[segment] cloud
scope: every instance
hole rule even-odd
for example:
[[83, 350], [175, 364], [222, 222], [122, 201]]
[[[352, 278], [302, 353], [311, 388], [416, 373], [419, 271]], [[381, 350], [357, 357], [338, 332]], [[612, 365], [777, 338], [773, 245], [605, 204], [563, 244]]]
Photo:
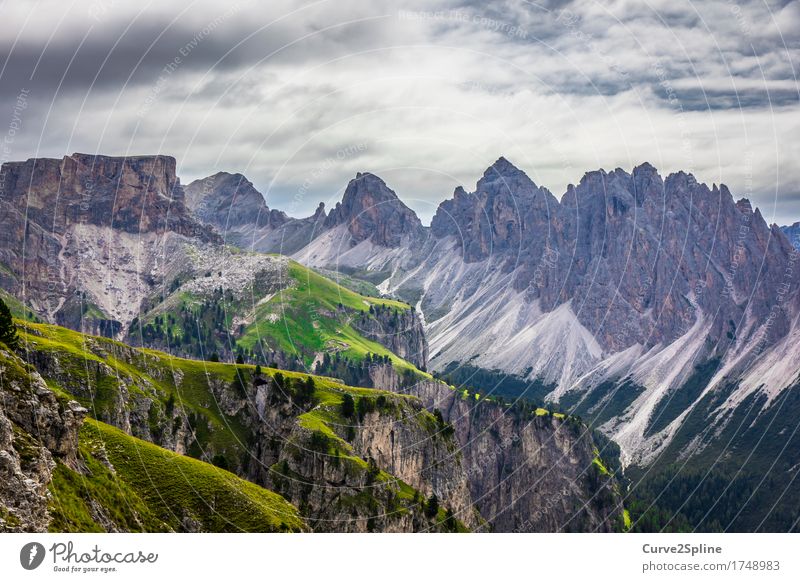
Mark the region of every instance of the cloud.
[[[691, 170], [703, 181], [727, 183], [736, 196], [749, 196], [779, 223], [800, 218], [796, 185], [800, 178], [797, 64], [800, 53], [798, 2], [656, 1], [493, 2], [329, 1], [220, 4], [216, 2], [134, 4], [97, 0], [82, 11], [58, 2], [5, 2], [0, 40], [0, 92], [10, 105], [22, 89], [29, 91], [21, 127], [4, 158], [63, 155], [77, 150], [113, 154], [166, 153], [176, 156], [184, 182], [222, 170], [244, 172], [266, 196], [269, 204], [300, 215], [311, 213], [319, 200], [334, 201], [354, 172], [368, 170], [383, 176], [425, 219], [459, 183], [469, 188], [498, 155], [506, 155], [557, 195], [589, 169], [633, 166], [647, 159], [662, 171]], [[11, 105], [0, 116], [0, 131], [12, 116]]]

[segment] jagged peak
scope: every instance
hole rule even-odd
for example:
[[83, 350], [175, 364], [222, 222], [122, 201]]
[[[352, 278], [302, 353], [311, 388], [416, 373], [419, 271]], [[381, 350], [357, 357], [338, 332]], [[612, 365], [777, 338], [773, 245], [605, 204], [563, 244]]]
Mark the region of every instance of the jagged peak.
[[384, 180], [375, 174], [368, 172], [357, 172], [356, 177], [350, 180], [345, 190], [342, 202], [336, 204], [337, 208], [342, 205], [349, 206], [360, 204], [363, 198], [368, 197], [372, 199], [376, 197], [382, 201], [396, 201], [405, 207], [396, 194], [392, 189], [388, 187]]
[[359, 172], [348, 184], [341, 202], [338, 202], [325, 219], [324, 226], [328, 228], [343, 224], [347, 225], [353, 240], [359, 242], [368, 238], [378, 245], [389, 247], [397, 247], [403, 235], [423, 228], [421, 222], [415, 213], [401, 201], [394, 191], [388, 187], [384, 181], [374, 174], [367, 172]]
[[483, 175], [476, 184], [476, 192], [485, 191], [491, 193], [495, 193], [510, 192], [515, 195], [523, 195], [528, 194], [534, 197], [539, 188], [530, 178], [525, 172], [521, 170], [505, 158], [501, 156], [490, 166], [485, 171]]
[[224, 171], [220, 171], [204, 179], [212, 178], [217, 179], [222, 179], [229, 178], [241, 180], [248, 183], [251, 183], [243, 174], [236, 172], [233, 173]]
[[495, 178], [499, 176], [506, 176], [520, 174], [524, 174], [524, 172], [518, 168], [502, 155], [484, 172], [484, 177], [491, 178]]
[[658, 174], [657, 168], [647, 161], [645, 161], [640, 164], [634, 167], [632, 171], [633, 174], [640, 173], [654, 174]]
[[671, 173], [664, 179], [665, 184], [678, 183], [682, 183], [688, 186], [696, 186], [701, 184], [696, 178], [693, 173], [682, 170]]
[[315, 211], [312, 218], [317, 219], [323, 219], [327, 216], [324, 202], [320, 202]]
[[740, 212], [753, 212], [753, 206], [750, 202], [750, 198], [740, 198], [736, 202], [736, 208], [738, 208]]

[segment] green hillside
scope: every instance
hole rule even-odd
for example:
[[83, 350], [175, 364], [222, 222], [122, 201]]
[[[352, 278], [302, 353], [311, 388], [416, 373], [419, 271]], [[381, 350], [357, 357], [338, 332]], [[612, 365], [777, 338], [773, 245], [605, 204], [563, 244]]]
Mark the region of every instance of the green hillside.
[[151, 301], [140, 318], [133, 322], [129, 336], [130, 342], [200, 359], [211, 359], [215, 354], [231, 360], [237, 354], [250, 361], [261, 360], [268, 364], [276, 351], [286, 360], [299, 361], [299, 365], [309, 367], [319, 353], [333, 354], [355, 361], [362, 361], [369, 354], [387, 358], [399, 369], [422, 374], [414, 365], [399, 357], [381, 344], [366, 337], [361, 326], [381, 320], [390, 322], [411, 309], [408, 304], [395, 300], [360, 294], [294, 261], [287, 260], [280, 275], [254, 272], [244, 292], [237, 294], [226, 287], [222, 273], [206, 272], [198, 285], [196, 277], [187, 281], [176, 280], [169, 288], [170, 292]]
[[[414, 397], [375, 389], [346, 386], [336, 379], [270, 368], [177, 358], [155, 350], [135, 348], [114, 340], [83, 334], [57, 326], [16, 321], [27, 357], [51, 388], [64, 399], [73, 397], [89, 410], [91, 418], [81, 432], [81, 452], [91, 476], [59, 465], [53, 483], [55, 530], [92, 531], [102, 526], [89, 506], [109, 507], [110, 521], [121, 529], [155, 531], [178, 528], [183, 517], [169, 513], [176, 506], [199, 528], [210, 531], [298, 530], [297, 515], [280, 508], [297, 504], [303, 520], [312, 528], [329, 532], [332, 517], [343, 524], [367, 522], [380, 530], [413, 519], [420, 529], [464, 531], [463, 523], [447, 515], [444, 505], [432, 516], [426, 516], [426, 496], [400, 479], [380, 469], [369, 456], [356, 448], [358, 427], [369, 413], [382, 421], [406, 425], [438, 451], [444, 462], [456, 452], [451, 432]], [[281, 432], [262, 434], [263, 421], [253, 410], [258, 385], [271, 386], [264, 406]], [[330, 498], [316, 506], [308, 498], [320, 480], [333, 474], [343, 481]], [[248, 475], [256, 462], [265, 489], [234, 476]], [[173, 448], [177, 442], [183, 443], [186, 455], [177, 455], [160, 447]], [[270, 464], [263, 465], [265, 447], [269, 450]], [[106, 469], [105, 458], [117, 472]], [[219, 516], [206, 506], [217, 507]], [[253, 450], [262, 450], [257, 460]]]
[[192, 458], [180, 455], [128, 435], [120, 430], [87, 418], [80, 434], [81, 459], [86, 464], [86, 473], [76, 472], [60, 463], [49, 488], [52, 495], [50, 510], [53, 517], [50, 529], [55, 532], [74, 531], [78, 532], [105, 531], [110, 521], [117, 529], [128, 531], [171, 531], [256, 532], [303, 531], [306, 527], [296, 508], [279, 495], [242, 479], [231, 473]]

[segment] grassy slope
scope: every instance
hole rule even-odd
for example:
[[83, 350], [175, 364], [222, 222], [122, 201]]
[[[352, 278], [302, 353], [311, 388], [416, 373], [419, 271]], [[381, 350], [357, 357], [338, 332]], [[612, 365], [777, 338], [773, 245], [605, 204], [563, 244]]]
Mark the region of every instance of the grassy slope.
[[[369, 352], [390, 358], [398, 368], [417, 370], [413, 365], [398, 357], [385, 347], [364, 337], [348, 320], [348, 315], [339, 310], [340, 306], [353, 313], [368, 313], [370, 306], [381, 306], [402, 311], [410, 309], [409, 305], [399, 301], [359, 294], [294, 261], [289, 261], [287, 286], [266, 301], [253, 305], [253, 300], [234, 302], [226, 300], [221, 303], [225, 311], [223, 327], [231, 329], [234, 315], [248, 314], [249, 322], [240, 336], [237, 328], [236, 344], [256, 352], [259, 342], [291, 354], [302, 352], [307, 356], [306, 364], [312, 363], [308, 353], [324, 351], [339, 351], [352, 358], [360, 360]], [[176, 342], [183, 335], [180, 314], [183, 307], [194, 310], [202, 303], [202, 298], [179, 288], [141, 319], [141, 323], [153, 325], [155, 317], [170, 313], [179, 323], [170, 327], [162, 316], [160, 327], [165, 333], [168, 328]], [[253, 297], [258, 298], [267, 295], [264, 290], [252, 289]], [[209, 317], [199, 316], [207, 325], [213, 327]]]
[[0, 297], [6, 304], [11, 312], [13, 317], [31, 321], [37, 321], [38, 319], [33, 312], [29, 309], [18, 299], [3, 289], [0, 289]]
[[[227, 532], [302, 531], [305, 526], [296, 509], [281, 496], [242, 479], [233, 474], [198, 460], [176, 454], [131, 436], [106, 424], [87, 419], [81, 431], [81, 454], [90, 474], [82, 475], [62, 465], [57, 468], [50, 489], [52, 494], [51, 511], [54, 516], [50, 531], [104, 531], [89, 506], [100, 506], [105, 515], [117, 528], [129, 531], [158, 531], [181, 530], [184, 520], [189, 520], [201, 531]], [[97, 459], [106, 456], [114, 468], [114, 473]]]
[[[301, 348], [317, 352], [339, 346], [344, 354], [360, 360], [369, 352], [383, 356], [388, 356], [399, 369], [415, 369], [412, 365], [395, 355], [385, 347], [364, 337], [337, 311], [340, 305], [349, 310], [357, 312], [368, 312], [371, 305], [379, 305], [403, 311], [410, 309], [407, 304], [397, 301], [360, 295], [293, 261], [289, 265], [289, 275], [292, 280], [292, 285], [278, 293], [267, 302], [257, 306], [255, 322], [247, 327], [238, 343], [253, 350], [261, 338], [266, 338], [276, 347], [290, 353], [295, 353]], [[276, 321], [270, 321], [270, 315], [279, 315]]]
[[[92, 391], [93, 397], [77, 399], [95, 416], [107, 407], [118, 382], [123, 379], [129, 394], [136, 395], [135, 382], [147, 382], [157, 390], [156, 397], [164, 404], [171, 396], [185, 412], [201, 415], [208, 421], [208, 428], [196, 432], [198, 447], [189, 449], [189, 455], [197, 455], [206, 448], [224, 452], [230, 463], [247, 453], [247, 431], [234, 418], [227, 416], [217, 407], [209, 386], [209, 379], [232, 383], [238, 370], [249, 378], [256, 366], [198, 361], [174, 357], [154, 350], [133, 348], [107, 338], [87, 335], [57, 326], [18, 322], [20, 335], [31, 350], [55, 352], [63, 368], [90, 387], [105, 386]], [[84, 447], [91, 447], [100, 439], [115, 442], [121, 456], [114, 460], [114, 451], [108, 447], [108, 455], [113, 465], [124, 460], [121, 482], [106, 474], [89, 449], [83, 451], [90, 469], [97, 469], [98, 479], [86, 480], [62, 465], [57, 470], [52, 491], [61, 498], [58, 523], [59, 531], [91, 531], [98, 526], [89, 513], [82, 498], [102, 499], [100, 506], [107, 504], [116, 508], [114, 522], [122, 524], [121, 529], [146, 529], [150, 531], [176, 527], [167, 514], [153, 506], [158, 487], [153, 486], [148, 494], [147, 481], [137, 481], [135, 477], [147, 478], [146, 466], [156, 458], [149, 454], [144, 467], [131, 464], [132, 443], [146, 444], [164, 455], [194, 461], [131, 437], [103, 423], [90, 420], [83, 434]], [[298, 425], [313, 435], [322, 436], [327, 448], [325, 453], [349, 464], [354, 471], [369, 471], [368, 462], [357, 455], [342, 435], [353, 421], [342, 417], [340, 412], [345, 393], [351, 395], [356, 403], [363, 398], [373, 401], [373, 408], [385, 414], [409, 418], [409, 409], [403, 404], [417, 401], [414, 397], [381, 390], [347, 386], [335, 379], [313, 375], [315, 408], [296, 416]], [[394, 490], [402, 503], [410, 504], [418, 495], [413, 487], [380, 470], [374, 478]], [[433, 436], [442, 431], [436, 420], [427, 410], [414, 410], [413, 419]], [[310, 375], [262, 367], [262, 373], [267, 376], [279, 374], [289, 380], [305, 380]], [[103, 362], [113, 371], [108, 377], [98, 379], [90, 363]], [[73, 397], [68, 386], [62, 386], [55, 379], [44, 377], [50, 386], [63, 397]], [[134, 489], [142, 498], [131, 497], [132, 508], [127, 511], [121, 501]], [[352, 503], [370, 503], [369, 496], [362, 492], [350, 499]], [[223, 531], [225, 524], [218, 521], [213, 524], [211, 531]], [[294, 443], [304, 452], [308, 442]], [[210, 465], [196, 461], [213, 471], [221, 471]], [[119, 491], [119, 497], [115, 502], [112, 493]], [[177, 487], [174, 475], [169, 482]], [[125, 474], [124, 467], [131, 468], [130, 474]], [[437, 520], [444, 521], [444, 510]], [[154, 452], [146, 447], [139, 447], [146, 452]]]
[[[164, 407], [171, 400], [188, 414], [193, 413], [203, 417], [208, 423], [199, 427], [198, 439], [203, 440], [202, 446], [212, 446], [215, 450], [228, 452], [231, 456], [240, 455], [242, 444], [246, 439], [244, 428], [221, 412], [209, 392], [209, 375], [228, 383], [234, 380], [236, 369], [234, 365], [179, 359], [157, 351], [133, 349], [120, 342], [101, 337], [85, 335], [62, 327], [44, 324], [19, 323], [20, 336], [32, 350], [53, 352], [57, 356], [63, 369], [74, 379], [82, 381], [89, 390], [87, 396], [76, 395], [68, 386], [59, 386], [57, 380], [45, 377], [51, 387], [63, 393], [70, 393], [96, 417], [101, 418], [113, 405], [121, 385], [132, 395], [144, 395], [139, 387], [152, 386], [156, 388], [156, 397]], [[102, 362], [112, 370], [110, 374], [98, 376], [93, 366]], [[132, 354], [132, 361], [122, 357], [118, 354]]]

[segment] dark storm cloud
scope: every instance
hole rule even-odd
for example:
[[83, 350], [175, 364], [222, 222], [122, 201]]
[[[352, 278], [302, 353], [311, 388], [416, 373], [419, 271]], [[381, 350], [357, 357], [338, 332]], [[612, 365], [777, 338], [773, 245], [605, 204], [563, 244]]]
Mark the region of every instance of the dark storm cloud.
[[784, 90], [753, 89], [734, 92], [722, 90], [685, 89], [676, 91], [677, 98], [682, 109], [688, 111], [699, 111], [729, 109], [738, 109], [763, 108], [766, 104], [775, 108], [797, 106], [800, 102], [797, 90], [788, 89]]

